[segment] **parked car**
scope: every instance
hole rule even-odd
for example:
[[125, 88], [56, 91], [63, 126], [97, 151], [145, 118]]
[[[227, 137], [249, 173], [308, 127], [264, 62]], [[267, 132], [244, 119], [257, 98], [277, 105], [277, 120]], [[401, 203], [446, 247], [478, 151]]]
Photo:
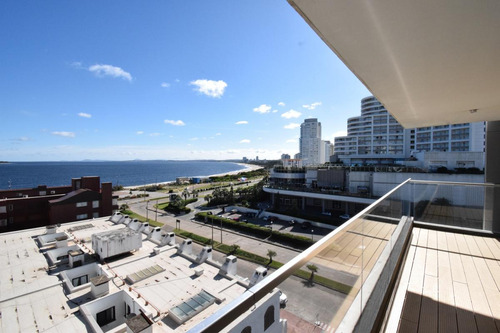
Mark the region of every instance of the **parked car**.
[[326, 211], [321, 213], [324, 215], [331, 216], [332, 215], [331, 212], [328, 212]]
[[347, 220], [350, 219], [350, 215], [348, 214], [343, 214], [339, 216], [339, 218]]
[[262, 218], [264, 219], [262, 220], [266, 221], [270, 218], [267, 216], [266, 216]]
[[297, 222], [293, 219], [289, 221], [289, 225], [293, 225]]
[[312, 224], [310, 222], [306, 221], [304, 221], [303, 223], [302, 221], [301, 227], [302, 229], [306, 229], [311, 228]]

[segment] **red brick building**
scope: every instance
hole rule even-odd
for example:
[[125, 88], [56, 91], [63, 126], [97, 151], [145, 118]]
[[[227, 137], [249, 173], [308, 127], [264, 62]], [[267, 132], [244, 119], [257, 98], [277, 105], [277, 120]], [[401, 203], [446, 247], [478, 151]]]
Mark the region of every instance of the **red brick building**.
[[111, 215], [114, 211], [118, 210], [117, 196], [113, 197], [111, 182], [100, 183], [100, 176], [73, 178], [70, 186], [48, 187], [44, 185], [29, 189], [22, 189], [0, 190], [0, 232], [30, 228], [99, 217]]

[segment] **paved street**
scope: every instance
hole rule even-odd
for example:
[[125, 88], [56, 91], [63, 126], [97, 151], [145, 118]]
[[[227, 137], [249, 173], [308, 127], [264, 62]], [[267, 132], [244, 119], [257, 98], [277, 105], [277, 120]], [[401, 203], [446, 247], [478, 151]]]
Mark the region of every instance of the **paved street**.
[[[195, 208], [191, 213], [178, 217], [159, 211], [157, 215], [154, 206], [154, 197], [165, 197], [165, 193], [149, 192], [151, 201], [147, 204], [144, 199], [126, 200], [131, 210], [146, 217], [146, 208], [148, 208], [147, 216], [152, 219], [164, 224], [164, 229], [171, 232], [176, 226], [176, 220], [180, 220], [180, 228], [186, 231], [206, 237], [211, 238], [213, 233], [214, 240], [221, 241], [226, 244], [237, 244], [243, 250], [266, 257], [269, 249], [277, 253], [275, 260], [286, 263], [301, 252], [291, 248], [268, 242], [264, 239], [259, 239], [223, 229], [218, 226], [195, 221], [192, 220], [195, 213]], [[339, 308], [344, 299], [345, 295], [319, 285], [310, 286], [306, 280], [291, 276], [278, 287], [287, 295], [289, 300], [285, 310], [289, 315], [299, 317], [302, 322], [307, 321], [313, 327], [315, 322], [330, 322], [334, 309]], [[347, 284], [352, 284], [356, 278], [348, 274], [320, 267], [320, 274]], [[250, 278], [258, 265], [242, 260], [238, 260], [238, 275], [245, 278]], [[287, 232], [293, 228], [300, 234], [301, 230], [297, 226], [275, 223], [273, 229]], [[214, 250], [213, 259], [220, 262], [224, 261], [225, 255]], [[189, 206], [193, 208], [204, 203], [203, 197]], [[193, 252], [200, 252], [201, 246], [196, 244]], [[315, 235], [315, 240], [323, 237], [323, 235]], [[254, 222], [266, 224], [266, 221], [260, 220]], [[318, 233], [326, 233], [326, 231], [317, 230]], [[158, 202], [167, 201], [169, 199], [163, 199]], [[312, 304], [303, 303], [308, 302]]]

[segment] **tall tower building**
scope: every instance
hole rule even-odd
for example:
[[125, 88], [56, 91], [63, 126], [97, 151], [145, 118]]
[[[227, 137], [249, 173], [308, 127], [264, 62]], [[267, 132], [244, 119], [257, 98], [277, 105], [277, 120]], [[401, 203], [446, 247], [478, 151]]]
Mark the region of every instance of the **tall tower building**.
[[315, 118], [311, 118], [309, 119], [305, 119], [301, 125], [300, 146], [300, 154], [303, 161], [303, 166], [312, 165], [317, 165], [325, 162], [321, 160], [321, 156], [324, 156], [322, 143], [321, 136], [321, 123]]

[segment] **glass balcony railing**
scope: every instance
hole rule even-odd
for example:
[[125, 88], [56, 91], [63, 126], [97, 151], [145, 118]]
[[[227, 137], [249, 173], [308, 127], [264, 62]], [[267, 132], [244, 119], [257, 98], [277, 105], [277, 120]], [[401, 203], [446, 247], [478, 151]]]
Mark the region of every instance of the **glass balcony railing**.
[[303, 320], [343, 332], [358, 331], [371, 331], [377, 328], [386, 311], [389, 296], [396, 281], [399, 268], [410, 238], [413, 222], [439, 225], [445, 228], [464, 228], [486, 231], [491, 230], [491, 221], [489, 209], [494, 201], [493, 195], [500, 189], [491, 184], [416, 181], [408, 179], [297, 256], [247, 291], [237, 299], [196, 326], [192, 332], [219, 332], [241, 315], [253, 308], [254, 304], [271, 292], [274, 288], [278, 288], [288, 295], [288, 309]]

